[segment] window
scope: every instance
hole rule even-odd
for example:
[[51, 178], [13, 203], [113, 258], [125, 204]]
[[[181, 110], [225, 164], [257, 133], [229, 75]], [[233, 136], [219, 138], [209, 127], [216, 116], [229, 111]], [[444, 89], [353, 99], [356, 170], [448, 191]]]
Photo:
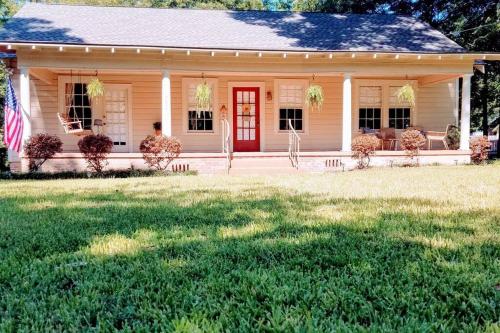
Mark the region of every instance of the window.
[[361, 86], [359, 90], [359, 128], [380, 129], [381, 127], [382, 93], [382, 88], [379, 86]]
[[399, 101], [397, 97], [397, 92], [402, 85], [409, 83], [413, 85], [417, 82], [410, 80], [381, 80], [362, 79], [356, 80], [357, 94], [355, 107], [358, 112], [358, 129], [366, 128], [376, 130], [386, 127], [403, 130], [412, 125], [415, 120], [413, 116], [415, 110], [412, 104]]
[[185, 121], [185, 129], [187, 132], [198, 133], [214, 133], [214, 110], [216, 103], [216, 90], [217, 88], [215, 79], [206, 79], [206, 81], [210, 86], [212, 90], [212, 108], [205, 110], [198, 110], [195, 98], [196, 90], [198, 84], [203, 83], [202, 79], [195, 79], [185, 78], [183, 81], [184, 110], [186, 110], [185, 118], [187, 121], [187, 125]]
[[296, 131], [304, 131], [304, 86], [303, 82], [294, 82], [291, 81], [279, 83], [278, 86], [278, 127], [279, 131], [285, 131], [289, 130], [289, 121], [291, 120], [292, 125]]
[[303, 111], [302, 109], [284, 108], [280, 108], [279, 113], [279, 130], [289, 130], [289, 121], [290, 119], [293, 127], [296, 131], [303, 131], [303, 119], [302, 115]]
[[380, 129], [381, 127], [381, 108], [359, 108], [359, 128]]
[[398, 86], [390, 86], [389, 117], [389, 127], [399, 129], [405, 129], [411, 125], [411, 106], [406, 103], [401, 103], [397, 98], [397, 92], [400, 87]]
[[192, 110], [193, 108], [188, 109], [188, 131], [213, 131], [213, 122], [212, 111], [198, 111]]
[[91, 104], [86, 91], [87, 85], [84, 83], [65, 83], [64, 100], [65, 100], [64, 109], [65, 114], [67, 114], [70, 119], [72, 119], [81, 121], [83, 129], [92, 129], [92, 109]]
[[389, 127], [399, 129], [405, 129], [410, 126], [410, 110], [412, 109], [404, 107], [406, 108], [389, 108]]

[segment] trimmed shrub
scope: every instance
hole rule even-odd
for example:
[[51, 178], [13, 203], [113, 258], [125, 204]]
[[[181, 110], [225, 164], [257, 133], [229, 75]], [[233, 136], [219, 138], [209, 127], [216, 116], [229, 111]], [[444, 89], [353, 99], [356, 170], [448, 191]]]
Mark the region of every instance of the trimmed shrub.
[[358, 161], [357, 165], [359, 169], [368, 168], [370, 161], [370, 156], [374, 154], [375, 150], [380, 146], [380, 140], [376, 136], [363, 134], [359, 136], [355, 137], [352, 142], [352, 157]]
[[28, 157], [29, 163], [29, 169], [31, 172], [35, 172], [39, 170], [42, 165], [49, 159], [53, 157], [57, 153], [61, 153], [63, 144], [58, 136], [42, 133], [31, 136], [27, 141], [24, 146], [24, 154]]
[[420, 149], [425, 145], [426, 141], [425, 137], [421, 133], [420, 131], [413, 129], [404, 131], [401, 135], [400, 142], [401, 147], [411, 159], [418, 155]]
[[156, 136], [152, 136], [150, 135], [140, 142], [140, 150], [143, 155], [143, 159], [148, 166], [157, 170], [166, 170], [170, 163], [179, 156], [182, 150], [181, 142], [176, 137]]
[[491, 147], [491, 144], [486, 136], [481, 136], [479, 137], [475, 137], [470, 140], [471, 158], [472, 162], [475, 164], [481, 164], [485, 162], [488, 158], [488, 152]]
[[79, 140], [78, 145], [80, 151], [84, 157], [90, 170], [95, 172], [99, 174], [102, 173], [103, 169], [107, 164], [107, 156], [111, 151], [113, 146], [113, 142], [110, 138], [106, 136], [101, 134], [91, 135], [86, 136]]
[[447, 133], [446, 140], [448, 144], [449, 149], [454, 150], [458, 150], [460, 145], [460, 131], [458, 127], [456, 126], [451, 126]]

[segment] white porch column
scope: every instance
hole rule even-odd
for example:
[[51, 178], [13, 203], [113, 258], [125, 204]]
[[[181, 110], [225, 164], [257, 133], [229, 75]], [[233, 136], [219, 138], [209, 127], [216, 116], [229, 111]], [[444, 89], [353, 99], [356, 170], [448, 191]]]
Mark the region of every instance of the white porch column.
[[352, 119], [352, 94], [351, 73], [345, 73], [343, 83], [343, 102], [342, 125], [342, 151], [347, 152], [351, 151], [352, 131], [351, 121]]
[[[31, 116], [30, 85], [29, 68], [23, 67], [20, 70], [20, 90], [19, 94], [20, 102], [20, 106], [22, 114], [23, 122], [23, 146], [27, 139], [31, 136]], [[23, 148], [20, 149], [23, 151]]]
[[460, 126], [461, 130], [460, 143], [460, 150], [469, 150], [470, 125], [470, 108], [471, 86], [471, 80], [472, 74], [466, 74], [463, 76], [462, 95], [462, 106]]
[[171, 98], [171, 86], [170, 73], [167, 69], [162, 72], [162, 93], [161, 97], [162, 103], [162, 118], [161, 116], [162, 124], [162, 134], [165, 136], [172, 136], [172, 121]]

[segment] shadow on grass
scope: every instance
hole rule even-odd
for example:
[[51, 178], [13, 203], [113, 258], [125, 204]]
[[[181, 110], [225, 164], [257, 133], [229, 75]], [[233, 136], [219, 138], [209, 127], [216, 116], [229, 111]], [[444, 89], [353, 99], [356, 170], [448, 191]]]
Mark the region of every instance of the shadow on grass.
[[95, 194], [71, 195], [48, 194], [42, 198], [25, 197], [5, 198], [0, 204], [5, 212], [0, 219], [0, 291], [4, 296], [0, 302], [0, 309], [4, 316], [0, 329], [35, 327], [41, 329], [151, 329], [219, 331], [254, 330], [285, 331], [310, 329], [319, 331], [372, 329], [387, 330], [479, 330], [499, 319], [499, 293], [493, 289], [499, 274], [500, 246], [483, 235], [488, 232], [499, 232], [498, 217], [485, 210], [466, 211], [456, 207], [445, 207], [442, 203], [418, 199], [335, 199], [307, 194], [296, 195], [270, 186], [260, 186], [238, 193], [215, 190], [177, 190], [172, 193], [153, 193], [149, 195], [108, 191]]

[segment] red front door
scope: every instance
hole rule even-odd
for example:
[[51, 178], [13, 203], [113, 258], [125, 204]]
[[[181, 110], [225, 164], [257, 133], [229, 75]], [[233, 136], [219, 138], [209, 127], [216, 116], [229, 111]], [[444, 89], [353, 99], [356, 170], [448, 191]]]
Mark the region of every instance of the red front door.
[[260, 103], [259, 88], [255, 87], [235, 87], [233, 90], [233, 133], [234, 151], [238, 152], [251, 152], [260, 150], [260, 126], [259, 122], [260, 108]]

